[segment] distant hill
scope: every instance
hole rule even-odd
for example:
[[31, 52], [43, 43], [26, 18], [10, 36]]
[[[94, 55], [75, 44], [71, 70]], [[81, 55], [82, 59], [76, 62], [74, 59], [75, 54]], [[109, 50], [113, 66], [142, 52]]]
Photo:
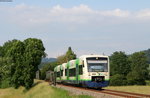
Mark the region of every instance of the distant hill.
[[148, 59], [148, 63], [150, 64], [150, 49], [142, 51], [145, 52], [146, 55]]
[[43, 58], [40, 65], [38, 65], [38, 69], [41, 69], [44, 65], [48, 63], [57, 61], [57, 59], [55, 58]]
[[54, 62], [58, 60], [55, 58], [43, 58], [42, 61], [42, 63], [49, 62]]

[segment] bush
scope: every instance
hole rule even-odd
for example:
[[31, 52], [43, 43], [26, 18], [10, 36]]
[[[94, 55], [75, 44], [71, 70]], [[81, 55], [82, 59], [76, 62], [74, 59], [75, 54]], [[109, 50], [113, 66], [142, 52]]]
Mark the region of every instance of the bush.
[[150, 81], [147, 80], [146, 83], [146, 85], [150, 86]]
[[3, 80], [2, 82], [1, 80], [0, 87], [1, 88], [6, 88], [10, 87], [10, 81], [8, 80]]
[[110, 84], [108, 85], [113, 86], [119, 86], [126, 85], [127, 84], [127, 80], [126, 80], [125, 76], [118, 74], [115, 75], [110, 78]]
[[146, 85], [145, 78], [144, 80], [144, 75], [140, 74], [143, 73], [139, 70], [140, 71], [134, 71], [130, 72], [127, 76], [128, 85]]

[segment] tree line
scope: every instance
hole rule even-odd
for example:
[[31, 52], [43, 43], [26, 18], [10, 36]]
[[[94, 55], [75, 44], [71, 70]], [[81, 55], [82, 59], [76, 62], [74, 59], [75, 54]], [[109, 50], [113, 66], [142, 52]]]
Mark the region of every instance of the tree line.
[[[128, 55], [124, 52], [120, 51], [115, 51], [110, 57], [110, 85], [114, 86], [129, 85], [144, 85], [146, 84], [146, 80], [150, 80], [150, 68], [148, 71], [149, 63], [149, 59], [145, 51], [140, 52], [136, 52], [130, 55]], [[53, 70], [55, 66], [60, 65], [58, 64], [66, 63], [68, 61], [76, 58], [76, 55], [72, 50], [70, 46], [65, 54], [58, 57], [56, 62], [46, 63], [42, 69], [41, 70], [41, 79], [45, 79], [46, 75], [46, 71]]]
[[146, 52], [136, 52], [130, 55], [126, 55], [125, 52], [124, 52], [118, 51], [120, 52], [114, 52], [110, 57], [110, 70], [111, 74], [109, 75], [111, 75], [110, 80], [110, 85], [116, 86], [121, 85], [146, 85], [146, 80], [150, 80], [150, 70], [148, 70], [149, 65], [148, 63], [148, 59], [145, 53]]
[[25, 89], [28, 89], [33, 86], [32, 85], [34, 81], [33, 81], [35, 77], [35, 73], [38, 69], [38, 66], [41, 62], [42, 57], [43, 57], [46, 55], [44, 51], [45, 51], [45, 49], [41, 40], [40, 39], [32, 38], [28, 38], [23, 41], [17, 40], [16, 39], [9, 41], [5, 42], [3, 46], [0, 46], [0, 86], [1, 88], [12, 87], [18, 88], [19, 86], [23, 86], [27, 88]]

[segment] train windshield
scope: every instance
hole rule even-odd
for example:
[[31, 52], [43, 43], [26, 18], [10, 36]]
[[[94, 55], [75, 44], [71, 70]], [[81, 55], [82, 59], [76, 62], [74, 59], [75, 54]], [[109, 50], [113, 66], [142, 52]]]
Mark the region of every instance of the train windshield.
[[91, 72], [108, 72], [108, 62], [107, 58], [103, 58], [97, 57], [99, 58], [87, 58], [88, 71]]

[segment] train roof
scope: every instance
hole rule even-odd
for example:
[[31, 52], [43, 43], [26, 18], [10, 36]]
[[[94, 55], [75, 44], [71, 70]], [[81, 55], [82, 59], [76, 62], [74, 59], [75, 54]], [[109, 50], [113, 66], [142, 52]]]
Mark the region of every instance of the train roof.
[[[88, 57], [104, 57], [108, 58], [108, 56], [104, 55], [96, 55], [93, 54], [89, 55], [83, 55], [78, 58], [81, 59], [81, 60]], [[71, 60], [65, 63], [61, 64], [63, 66], [64, 66], [68, 63], [74, 63], [75, 61], [76, 60]], [[61, 66], [59, 65], [55, 67], [54, 70], [58, 69], [56, 68], [61, 68], [59, 67]]]
[[105, 55], [83, 55], [78, 58], [80, 58], [93, 57], [109, 57]]

